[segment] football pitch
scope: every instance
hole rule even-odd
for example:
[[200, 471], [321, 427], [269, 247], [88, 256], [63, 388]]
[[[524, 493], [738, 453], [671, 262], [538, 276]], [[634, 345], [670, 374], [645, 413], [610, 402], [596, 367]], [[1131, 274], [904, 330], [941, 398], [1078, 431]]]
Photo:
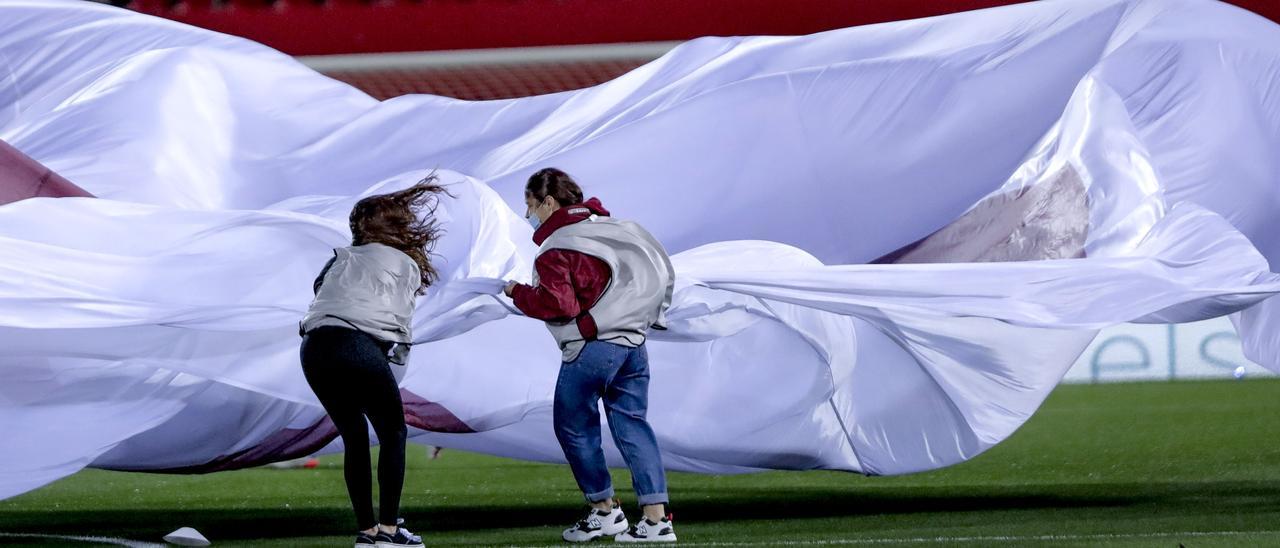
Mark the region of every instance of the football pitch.
[[[679, 544], [690, 546], [1280, 546], [1280, 379], [1061, 386], [1035, 416], [1010, 439], [969, 462], [930, 473], [880, 479], [839, 472], [777, 472], [732, 476], [673, 473], [669, 480]], [[151, 546], [180, 525], [195, 527], [217, 546], [276, 547], [350, 546], [354, 524], [342, 481], [341, 456], [329, 456], [314, 470], [256, 469], [199, 476], [159, 475], [88, 470], [24, 495], [0, 502], [0, 546]], [[559, 531], [580, 517], [585, 507], [566, 466], [536, 464], [447, 450], [436, 460], [427, 459], [427, 448], [411, 444], [402, 514], [429, 546], [527, 546], [560, 544]], [[613, 472], [630, 518], [637, 517], [626, 471]]]

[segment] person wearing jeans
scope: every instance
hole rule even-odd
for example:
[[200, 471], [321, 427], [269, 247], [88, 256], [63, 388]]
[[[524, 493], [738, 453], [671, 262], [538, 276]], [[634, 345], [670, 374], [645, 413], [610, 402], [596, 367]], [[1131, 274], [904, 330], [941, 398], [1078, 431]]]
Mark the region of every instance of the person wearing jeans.
[[[674, 283], [674, 272], [663, 246], [637, 223], [612, 218], [598, 199], [584, 200], [581, 188], [563, 171], [548, 167], [531, 176], [525, 189], [526, 217], [535, 228], [534, 241], [541, 246], [534, 264], [533, 284], [508, 283], [505, 292], [526, 316], [545, 321], [563, 354], [554, 396], [553, 419], [555, 433], [581, 491], [592, 508], [586, 517], [564, 531], [561, 537], [570, 542], [585, 542], [610, 534], [619, 542], [674, 542], [676, 538], [666, 507], [669, 501], [662, 459], [653, 430], [646, 420], [649, 374], [645, 337], [650, 329], [663, 329]], [[604, 456], [598, 404], [602, 400], [614, 442], [632, 473], [633, 483], [644, 517], [631, 526], [618, 504]]]

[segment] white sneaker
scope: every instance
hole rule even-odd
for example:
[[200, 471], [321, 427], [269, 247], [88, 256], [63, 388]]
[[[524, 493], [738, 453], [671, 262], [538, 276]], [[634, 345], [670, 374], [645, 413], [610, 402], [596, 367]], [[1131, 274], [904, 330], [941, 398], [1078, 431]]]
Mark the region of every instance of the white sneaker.
[[607, 535], [611, 536], [626, 531], [628, 527], [628, 522], [624, 514], [618, 506], [614, 505], [610, 511], [590, 510], [587, 516], [562, 533], [563, 539], [570, 542], [588, 542]]
[[676, 542], [677, 538], [669, 518], [665, 517], [659, 522], [655, 524], [644, 517], [627, 531], [617, 535], [614, 541], [631, 543], [646, 542]]

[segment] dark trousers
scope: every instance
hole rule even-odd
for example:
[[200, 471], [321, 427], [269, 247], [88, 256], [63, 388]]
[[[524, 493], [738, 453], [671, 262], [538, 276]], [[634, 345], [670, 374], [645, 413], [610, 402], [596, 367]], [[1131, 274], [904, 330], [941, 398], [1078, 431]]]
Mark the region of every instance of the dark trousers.
[[380, 490], [378, 523], [391, 526], [397, 523], [404, 473], [405, 446], [407, 433], [399, 389], [388, 362], [387, 353], [391, 344], [351, 328], [324, 326], [306, 332], [301, 347], [301, 362], [306, 379], [337, 428], [345, 447], [344, 473], [349, 496], [361, 531], [375, 526], [372, 499], [370, 446], [366, 416], [373, 427], [381, 446], [378, 468], [378, 481]]

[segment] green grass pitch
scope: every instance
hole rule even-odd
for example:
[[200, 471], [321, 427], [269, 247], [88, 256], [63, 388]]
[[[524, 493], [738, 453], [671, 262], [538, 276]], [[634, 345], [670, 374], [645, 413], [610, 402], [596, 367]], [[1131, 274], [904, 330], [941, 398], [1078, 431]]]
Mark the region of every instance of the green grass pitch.
[[[876, 479], [841, 472], [775, 472], [735, 476], [672, 474], [669, 481], [680, 544], [696, 546], [1188, 546], [1280, 546], [1280, 379], [1062, 386], [1033, 418], [1009, 440], [969, 462], [933, 473]], [[108, 537], [158, 543], [162, 535], [180, 526], [195, 526], [218, 546], [350, 546], [353, 522], [344, 491], [340, 458], [329, 456], [314, 470], [257, 469], [200, 476], [157, 475], [89, 470], [0, 504], [0, 546], [90, 546], [94, 543], [13, 536], [24, 533]], [[476, 545], [495, 546], [557, 545], [560, 530], [579, 517], [584, 507], [567, 467], [528, 463], [446, 450], [439, 460], [428, 460], [425, 447], [411, 445], [402, 514], [430, 546]], [[614, 470], [615, 485], [630, 488], [626, 471]], [[623, 488], [623, 502], [635, 518], [634, 498]]]

